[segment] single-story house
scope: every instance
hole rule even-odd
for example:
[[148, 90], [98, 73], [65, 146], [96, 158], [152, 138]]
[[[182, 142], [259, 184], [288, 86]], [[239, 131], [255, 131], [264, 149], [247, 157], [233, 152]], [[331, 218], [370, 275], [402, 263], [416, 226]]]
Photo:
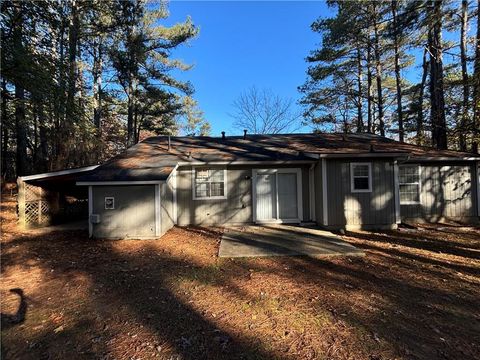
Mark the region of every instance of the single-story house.
[[469, 223], [478, 222], [480, 215], [480, 156], [476, 154], [420, 147], [369, 134], [284, 134], [280, 135], [255, 135], [211, 137], [151, 137], [130, 148], [124, 153], [99, 166], [77, 180], [76, 185], [88, 187], [89, 225], [90, 236], [101, 238], [153, 238], [161, 236], [174, 225], [217, 225], [259, 223], [315, 223], [329, 229], [392, 229], [403, 220], [424, 221], [440, 221], [446, 219]]
[[[62, 214], [73, 213], [67, 199], [79, 209], [88, 206], [89, 236], [99, 238], [158, 238], [174, 225], [233, 225], [255, 223], [315, 223], [328, 229], [392, 229], [405, 220], [437, 222], [447, 220], [476, 224], [480, 218], [480, 154], [438, 150], [399, 142], [372, 134], [296, 134], [225, 136], [221, 137], [176, 137], [162, 136], [148, 138], [99, 166], [28, 176], [19, 179], [19, 210], [21, 222], [36, 225], [41, 224], [52, 209], [64, 208]], [[63, 199], [53, 203], [47, 199]]]

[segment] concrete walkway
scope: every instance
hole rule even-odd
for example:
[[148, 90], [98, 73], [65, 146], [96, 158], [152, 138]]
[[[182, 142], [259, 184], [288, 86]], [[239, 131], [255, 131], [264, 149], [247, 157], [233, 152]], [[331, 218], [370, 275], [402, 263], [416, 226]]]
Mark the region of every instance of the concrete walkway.
[[313, 257], [334, 256], [342, 255], [347, 256], [364, 256], [363, 252], [352, 245], [342, 240], [333, 233], [315, 228], [304, 227], [288, 225], [283, 225], [271, 224], [273, 225], [252, 226], [234, 227], [226, 228], [220, 244], [219, 253], [219, 257], [251, 257], [274, 256], [305, 255]]

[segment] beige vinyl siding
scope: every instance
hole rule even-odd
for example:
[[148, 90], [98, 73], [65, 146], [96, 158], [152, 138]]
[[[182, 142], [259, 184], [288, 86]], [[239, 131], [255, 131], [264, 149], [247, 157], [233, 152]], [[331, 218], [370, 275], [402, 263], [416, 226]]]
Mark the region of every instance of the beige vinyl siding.
[[[92, 186], [92, 197], [93, 201], [92, 213], [100, 215], [100, 224], [93, 224], [93, 237], [102, 238], [151, 238], [155, 237], [155, 185], [128, 185], [124, 186]], [[104, 202], [105, 197], [114, 197], [114, 210], [106, 210]]]
[[[277, 166], [227, 166], [227, 199], [217, 199], [193, 200], [192, 195], [192, 167], [186, 166], [177, 168], [177, 202], [178, 224], [181, 226], [192, 225], [213, 225], [253, 223], [252, 200], [252, 169], [280, 168]], [[309, 178], [308, 173], [309, 165], [293, 165], [289, 166], [281, 166], [284, 168], [301, 168], [302, 172], [302, 195], [304, 220], [310, 220], [309, 199]]]
[[310, 221], [315, 219], [311, 219], [310, 214], [310, 200], [309, 173], [309, 166], [307, 167], [303, 166], [302, 168], [301, 166], [302, 178], [302, 203], [303, 221]]
[[386, 160], [358, 161], [363, 163], [369, 161], [372, 165], [372, 192], [351, 192], [350, 164], [354, 161], [342, 160], [327, 160], [328, 207], [328, 224], [335, 227], [349, 225], [360, 226], [369, 225], [367, 226], [388, 225], [395, 224], [395, 208], [394, 185], [393, 162]]
[[168, 181], [160, 185], [160, 205], [161, 203], [160, 212], [160, 217], [161, 221], [160, 226], [160, 236], [163, 236], [168, 230], [174, 226], [174, 213], [173, 182], [171, 177]]
[[420, 204], [401, 205], [401, 213], [402, 219], [414, 219], [430, 221], [439, 221], [445, 218], [455, 220], [468, 220], [476, 215], [475, 207], [476, 203], [475, 197], [476, 186], [471, 184], [475, 182], [473, 165], [463, 164], [420, 164]]
[[182, 167], [177, 170], [177, 203], [178, 225], [183, 226], [192, 224], [197, 225], [206, 225], [230, 223], [247, 223], [252, 222], [251, 191], [251, 170], [247, 168], [228, 168], [227, 175], [227, 199], [215, 199], [193, 200], [192, 191], [192, 167]]

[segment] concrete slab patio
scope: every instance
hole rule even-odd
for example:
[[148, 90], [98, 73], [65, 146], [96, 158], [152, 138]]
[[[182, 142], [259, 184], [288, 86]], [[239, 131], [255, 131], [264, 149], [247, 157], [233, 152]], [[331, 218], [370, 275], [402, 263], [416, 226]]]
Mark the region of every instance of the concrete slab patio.
[[304, 255], [313, 257], [336, 256], [364, 256], [363, 252], [352, 245], [342, 240], [337, 236], [330, 232], [316, 228], [286, 225], [276, 225], [248, 226], [226, 228], [222, 238], [219, 250], [219, 257], [255, 257], [278, 256]]

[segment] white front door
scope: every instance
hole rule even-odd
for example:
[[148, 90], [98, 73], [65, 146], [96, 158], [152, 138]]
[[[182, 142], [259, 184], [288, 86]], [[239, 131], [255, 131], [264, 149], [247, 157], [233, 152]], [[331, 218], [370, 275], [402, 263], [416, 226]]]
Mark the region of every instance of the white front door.
[[254, 222], [301, 222], [301, 173], [300, 169], [266, 169], [264, 170], [254, 170], [253, 173], [254, 184], [253, 188], [254, 194]]
[[266, 173], [259, 173], [256, 178], [256, 188], [257, 210], [257, 218], [264, 221], [268, 221], [276, 219], [276, 182], [275, 173], [268, 172]]

